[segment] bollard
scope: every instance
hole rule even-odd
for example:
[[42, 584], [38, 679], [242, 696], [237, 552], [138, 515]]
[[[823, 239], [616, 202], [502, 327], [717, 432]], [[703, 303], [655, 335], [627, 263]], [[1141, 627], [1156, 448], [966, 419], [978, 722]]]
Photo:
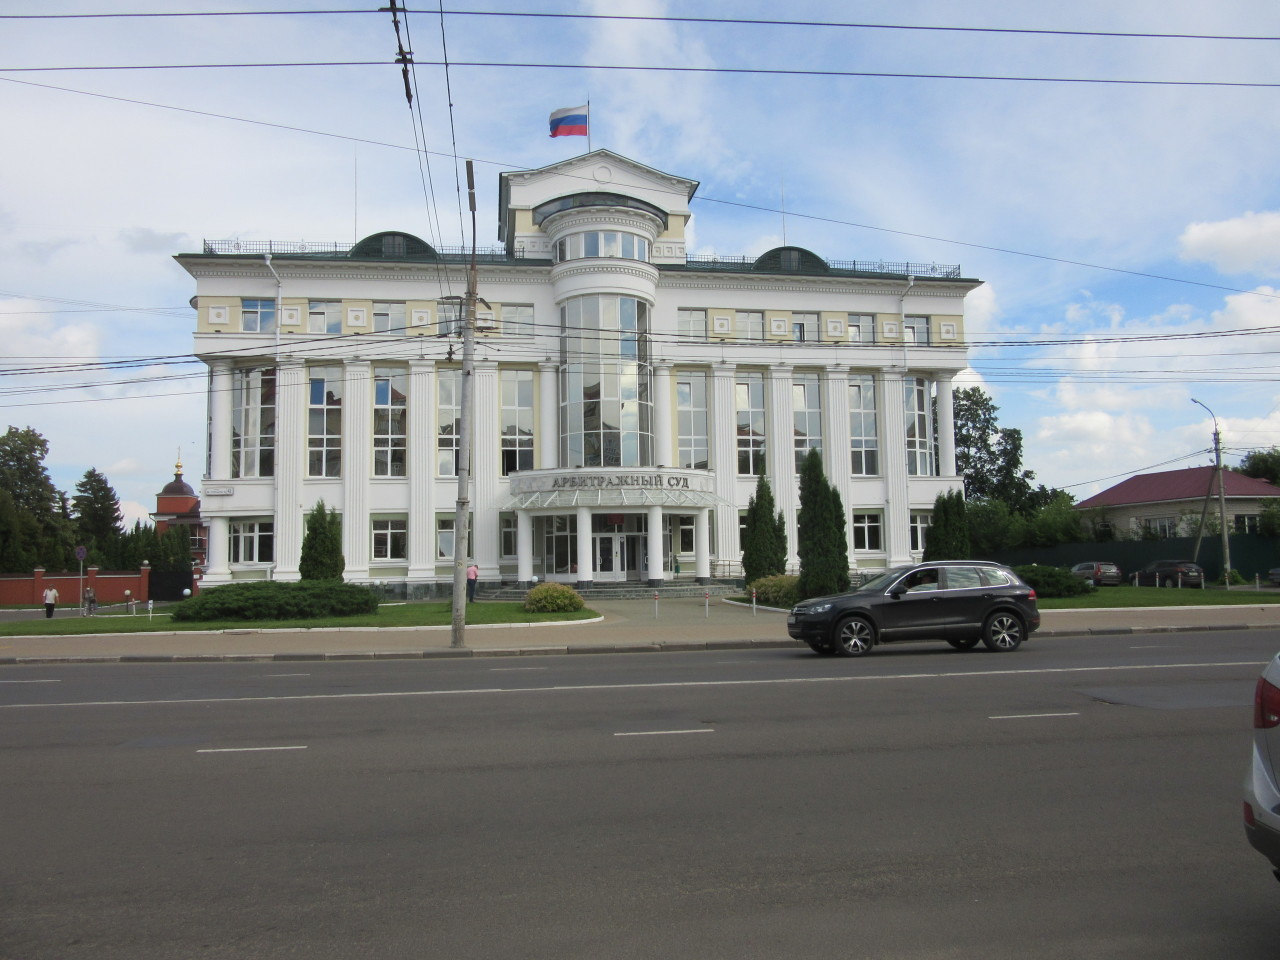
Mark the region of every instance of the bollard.
[[1177, 577], [1177, 588], [1181, 590], [1182, 584], [1182, 572], [1179, 570]]
[[653, 595], [654, 605], [654, 617], [656, 620], [659, 616], [659, 594], [657, 590], [655, 590]]
[[1255, 576], [1255, 590], [1261, 590], [1260, 581], [1260, 575], [1256, 573]]
[[704, 594], [705, 616], [707, 618], [709, 618], [709, 591], [705, 591]]
[[756, 612], [757, 592], [755, 589], [752, 589], [751, 594], [752, 604], [752, 608], [753, 616], [756, 616]]

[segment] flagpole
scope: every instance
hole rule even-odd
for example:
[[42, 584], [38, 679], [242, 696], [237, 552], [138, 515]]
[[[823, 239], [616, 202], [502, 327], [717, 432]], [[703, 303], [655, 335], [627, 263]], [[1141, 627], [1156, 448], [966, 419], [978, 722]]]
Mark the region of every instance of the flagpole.
[[588, 146], [588, 153], [591, 153], [591, 131], [590, 108], [590, 100], [588, 96], [587, 103], [587, 124]]

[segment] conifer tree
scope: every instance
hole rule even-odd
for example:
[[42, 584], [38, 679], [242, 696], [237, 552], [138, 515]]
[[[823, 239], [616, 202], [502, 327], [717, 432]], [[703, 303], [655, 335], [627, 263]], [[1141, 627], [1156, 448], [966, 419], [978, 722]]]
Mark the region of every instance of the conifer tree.
[[801, 598], [829, 595], [845, 591], [849, 587], [847, 544], [842, 505], [838, 492], [832, 488], [824, 472], [821, 455], [816, 449], [811, 449], [802, 464], [799, 481], [799, 510], [797, 518], [797, 537], [800, 573], [797, 591]]
[[750, 498], [744, 521], [742, 562], [745, 582], [749, 584], [760, 578], [783, 573], [785, 569], [786, 552], [785, 520], [780, 511], [775, 515], [776, 506], [767, 477], [762, 474], [758, 477], [756, 492]]
[[322, 499], [307, 516], [299, 563], [300, 579], [305, 580], [341, 580], [345, 569], [345, 559], [342, 552], [341, 518], [335, 509], [327, 509]]

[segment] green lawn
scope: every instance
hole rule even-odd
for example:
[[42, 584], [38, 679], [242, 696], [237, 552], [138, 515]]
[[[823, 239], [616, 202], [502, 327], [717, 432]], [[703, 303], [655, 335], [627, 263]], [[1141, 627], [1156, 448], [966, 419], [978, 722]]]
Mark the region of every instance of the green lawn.
[[[446, 601], [382, 605], [375, 614], [313, 620], [261, 621], [173, 622], [166, 611], [157, 612], [151, 619], [144, 612], [131, 616], [113, 610], [93, 617], [63, 616], [48, 620], [33, 612], [32, 619], [0, 623], [0, 636], [61, 635], [96, 633], [123, 633], [297, 628], [449, 626], [452, 622], [452, 605]], [[573, 613], [527, 613], [519, 602], [479, 601], [468, 605], [465, 618], [469, 625], [534, 623], [590, 619], [600, 615], [587, 608]]]
[[1070, 598], [1039, 598], [1038, 607], [1043, 610], [1068, 609], [1094, 609], [1174, 606], [1257, 605], [1280, 603], [1280, 591], [1255, 589], [1251, 587], [1236, 587], [1229, 591], [1220, 588], [1198, 589], [1174, 589], [1150, 587], [1125, 586], [1103, 587], [1083, 596]]

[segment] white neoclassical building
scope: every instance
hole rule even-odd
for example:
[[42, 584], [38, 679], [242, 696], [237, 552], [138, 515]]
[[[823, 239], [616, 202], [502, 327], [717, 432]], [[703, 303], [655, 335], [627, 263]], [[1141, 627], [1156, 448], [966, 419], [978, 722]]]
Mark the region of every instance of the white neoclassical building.
[[[799, 247], [780, 247], [755, 258], [689, 256], [685, 237], [696, 183], [599, 149], [544, 168], [500, 175], [500, 248], [480, 255], [476, 349], [471, 544], [484, 583], [554, 580], [577, 584], [724, 577], [740, 574], [740, 519], [763, 473], [787, 522], [794, 563], [798, 463], [816, 447], [845, 506], [850, 568], [878, 568], [918, 558], [937, 494], [958, 488], [952, 436], [952, 377], [967, 366], [963, 300], [979, 283], [944, 265], [828, 260]], [[196, 279], [196, 354], [209, 365], [209, 451], [200, 497], [209, 532], [206, 586], [245, 578], [297, 579], [304, 515], [320, 500], [342, 513], [347, 579], [403, 585], [412, 597], [448, 590], [451, 584], [460, 390], [459, 298], [465, 293], [468, 251], [437, 249], [407, 233], [387, 232], [348, 245], [217, 241], [175, 259]]]

